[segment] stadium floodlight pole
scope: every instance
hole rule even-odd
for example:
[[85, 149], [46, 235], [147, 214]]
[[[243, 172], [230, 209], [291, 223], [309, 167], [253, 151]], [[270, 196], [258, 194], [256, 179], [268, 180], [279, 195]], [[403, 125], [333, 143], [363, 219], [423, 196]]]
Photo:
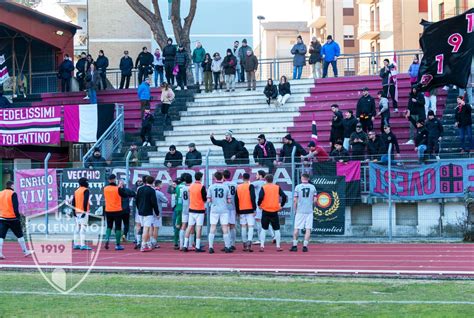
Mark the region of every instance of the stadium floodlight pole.
[[[265, 20], [265, 17], [261, 15], [258, 15], [257, 18], [259, 21], [259, 63], [262, 63], [262, 21]], [[262, 72], [261, 70], [260, 72], [260, 81], [262, 78]], [[260, 66], [260, 71], [261, 69], [261, 67]]]
[[293, 147], [291, 154], [291, 162], [292, 180], [292, 184], [291, 199], [287, 201], [290, 202], [290, 212], [291, 220], [293, 220], [293, 224], [291, 225], [294, 225], [294, 206], [293, 201], [295, 189], [296, 177], [296, 165], [295, 161], [296, 147]]
[[131, 151], [128, 151], [126, 158], [126, 163], [125, 161], [126, 167], [126, 184], [127, 188], [129, 186], [130, 178], [130, 160], [132, 153]]
[[49, 233], [49, 214], [48, 212], [49, 208], [48, 183], [48, 163], [51, 157], [51, 153], [48, 153], [45, 158], [44, 161], [44, 166], [45, 180], [44, 178], [45, 186], [45, 195], [44, 193], [45, 199], [45, 219], [46, 227], [45, 231], [46, 237]]
[[391, 170], [392, 162], [391, 157], [392, 147], [392, 143], [390, 143], [388, 149], [388, 190], [389, 188], [388, 195], [388, 207], [389, 227], [389, 239], [391, 242], [392, 238], [392, 190], [392, 186], [391, 188], [392, 182], [392, 177]]

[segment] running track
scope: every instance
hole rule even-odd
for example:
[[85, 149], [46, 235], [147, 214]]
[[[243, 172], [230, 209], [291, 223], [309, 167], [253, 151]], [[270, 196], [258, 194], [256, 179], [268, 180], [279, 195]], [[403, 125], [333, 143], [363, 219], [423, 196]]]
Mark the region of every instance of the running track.
[[[227, 254], [220, 252], [221, 245], [215, 245], [216, 254], [190, 252], [186, 253], [175, 251], [170, 243], [163, 243], [160, 248], [148, 253], [143, 253], [133, 250], [132, 244], [125, 244], [125, 251], [106, 250], [102, 247], [93, 271], [100, 272], [179, 272], [232, 272], [255, 273], [330, 275], [414, 276], [445, 277], [465, 277], [474, 278], [474, 244], [322, 244], [310, 245], [310, 253], [290, 253], [287, 245], [282, 245], [284, 252], [276, 252], [274, 246], [268, 245], [264, 253], [258, 252], [258, 247], [254, 246], [254, 253], [243, 253], [239, 244], [237, 251], [232, 254]], [[0, 260], [0, 269], [36, 269], [32, 257], [24, 258], [17, 243], [7, 242], [4, 247], [5, 260]], [[67, 265], [50, 264], [43, 267], [50, 268], [59, 267], [83, 271], [87, 269], [87, 258], [90, 252], [84, 251], [73, 251], [73, 262]]]

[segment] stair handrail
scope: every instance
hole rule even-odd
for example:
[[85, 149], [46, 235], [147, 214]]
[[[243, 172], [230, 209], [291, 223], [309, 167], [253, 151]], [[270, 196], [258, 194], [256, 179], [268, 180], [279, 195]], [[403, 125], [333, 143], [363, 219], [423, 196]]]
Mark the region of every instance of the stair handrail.
[[115, 108], [116, 118], [108, 128], [89, 150], [83, 157], [83, 166], [87, 168], [86, 162], [93, 156], [94, 149], [99, 148], [101, 151], [102, 157], [106, 159], [106, 160], [110, 158], [114, 152], [121, 148], [123, 142], [124, 136], [124, 105], [116, 103]]

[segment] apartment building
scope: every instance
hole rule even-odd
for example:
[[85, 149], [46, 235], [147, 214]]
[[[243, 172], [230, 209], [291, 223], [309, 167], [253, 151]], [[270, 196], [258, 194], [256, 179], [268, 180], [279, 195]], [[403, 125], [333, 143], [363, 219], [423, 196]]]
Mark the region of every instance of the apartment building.
[[430, 0], [429, 10], [429, 14], [430, 20], [434, 22], [449, 18], [457, 15], [461, 14], [469, 9], [474, 7], [474, 0]]

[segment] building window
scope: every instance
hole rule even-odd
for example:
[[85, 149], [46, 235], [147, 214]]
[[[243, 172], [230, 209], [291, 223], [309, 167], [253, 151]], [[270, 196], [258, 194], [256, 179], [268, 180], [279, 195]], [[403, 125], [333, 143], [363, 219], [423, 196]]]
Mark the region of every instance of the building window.
[[443, 2], [439, 4], [439, 20], [444, 20], [445, 16], [444, 7], [444, 2]]
[[354, 16], [354, 8], [343, 8], [343, 16]]
[[407, 203], [398, 203], [400, 204], [396, 204], [396, 225], [405, 226], [417, 226], [418, 224], [418, 217], [417, 204]]
[[353, 10], [354, 6], [354, 0], [343, 0], [343, 8], [352, 8]]
[[419, 12], [421, 13], [428, 12], [428, 0], [420, 0], [418, 1], [419, 7]]
[[344, 40], [354, 40], [354, 34], [355, 36], [354, 30], [354, 26], [352, 25], [344, 25], [343, 28]]
[[355, 40], [348, 40], [344, 39], [344, 47], [347, 48], [351, 47], [355, 47]]

